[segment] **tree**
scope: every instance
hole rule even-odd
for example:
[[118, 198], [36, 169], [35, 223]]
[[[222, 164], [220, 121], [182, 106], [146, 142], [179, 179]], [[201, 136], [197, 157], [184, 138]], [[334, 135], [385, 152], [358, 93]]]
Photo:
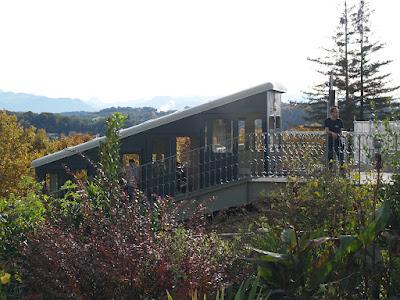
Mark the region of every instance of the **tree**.
[[[308, 60], [318, 65], [317, 72], [325, 77], [327, 79], [323, 82], [318, 84], [313, 87], [312, 91], [304, 92], [309, 101], [308, 114], [305, 116], [307, 121], [322, 123], [327, 115], [327, 107], [329, 84], [328, 78], [332, 76], [332, 85], [338, 89], [337, 98], [342, 99], [348, 105], [350, 98], [349, 90], [351, 90], [349, 78], [354, 76], [354, 69], [350, 68], [349, 57], [353, 54], [349, 47], [349, 40], [354, 34], [353, 30], [349, 30], [349, 15], [346, 0], [345, 2], [345, 6], [335, 33], [332, 37], [333, 47], [329, 48], [323, 48], [325, 54], [323, 57], [315, 58], [308, 58]], [[353, 111], [352, 107], [346, 107], [345, 112]], [[344, 116], [345, 121], [348, 117]]]
[[67, 136], [61, 135], [61, 139], [49, 141], [47, 138], [47, 144], [46, 141], [47, 136], [43, 138], [43, 131], [45, 135], [45, 133], [44, 129], [40, 129], [37, 134], [37, 138], [40, 142], [35, 143], [40, 146], [41, 144], [39, 143], [45, 144], [43, 148], [38, 146], [38, 150], [44, 149], [42, 153], [45, 155], [51, 153], [73, 146], [86, 142], [92, 139], [94, 137], [89, 134], [82, 134], [80, 133], [74, 134]]
[[[360, 0], [359, 7], [352, 6], [349, 9], [345, 0], [344, 8], [337, 31], [333, 37], [333, 48], [324, 48], [325, 56], [317, 58], [309, 58], [308, 60], [317, 64], [317, 71], [327, 79], [332, 76], [332, 83], [337, 92], [338, 105], [341, 110], [341, 115], [346, 129], [352, 129], [354, 119], [364, 120], [372, 117], [372, 112], [376, 109], [381, 117], [390, 113], [389, 106], [392, 102], [391, 93], [400, 87], [388, 87], [390, 73], [382, 74], [381, 67], [390, 64], [390, 60], [382, 61], [376, 60], [376, 52], [384, 48], [384, 44], [377, 42], [371, 42], [371, 31], [369, 23], [370, 10], [364, 0]], [[327, 82], [316, 84], [311, 91], [304, 93], [309, 100], [308, 114], [307, 121], [322, 122], [326, 114], [328, 91]]]
[[45, 129], [38, 129], [36, 133], [32, 145], [35, 152], [40, 153], [45, 153], [48, 148], [49, 150], [50, 142], [49, 137], [48, 139]]
[[22, 126], [18, 123], [15, 115], [7, 115], [3, 110], [0, 114], [0, 193], [0, 197], [5, 197], [12, 193], [18, 194], [22, 192], [19, 189], [19, 184], [23, 176], [33, 175], [30, 165], [32, 158], [32, 141], [34, 137], [34, 131], [31, 129], [24, 130]]
[[121, 163], [120, 152], [119, 131], [122, 127], [127, 117], [119, 113], [115, 113], [107, 119], [106, 124], [107, 124], [106, 141], [100, 144], [100, 163], [103, 170], [109, 179], [113, 180], [118, 180], [120, 173], [121, 168], [120, 161]]
[[371, 12], [368, 3], [364, 0], [360, 0], [357, 10], [351, 15], [351, 19], [355, 32], [355, 49], [353, 58], [354, 62], [359, 68], [358, 76], [355, 81], [354, 100], [358, 108], [356, 117], [360, 120], [365, 120], [371, 118], [373, 113], [376, 112], [378, 117], [385, 116], [389, 114], [389, 107], [392, 102], [392, 98], [391, 93], [398, 89], [400, 86], [396, 86], [392, 87], [388, 86], [390, 82], [389, 79], [391, 73], [382, 73], [381, 68], [390, 64], [393, 60], [386, 60], [382, 61], [374, 59], [374, 54], [385, 47], [384, 43], [372, 41], [371, 36], [370, 18]]

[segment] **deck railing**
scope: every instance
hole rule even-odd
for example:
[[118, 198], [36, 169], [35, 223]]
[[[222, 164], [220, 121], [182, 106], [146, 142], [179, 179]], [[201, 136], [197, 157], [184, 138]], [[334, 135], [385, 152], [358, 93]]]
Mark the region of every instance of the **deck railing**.
[[[215, 145], [209, 145], [192, 150], [181, 156], [186, 158], [185, 161], [178, 161], [176, 156], [168, 157], [164, 159], [141, 165], [140, 170], [139, 188], [147, 195], [153, 194], [174, 196], [191, 193], [224, 184], [251, 178], [293, 176], [308, 177], [330, 169], [339, 170], [343, 165], [349, 173], [361, 173], [373, 169], [375, 152], [382, 152], [387, 154], [399, 150], [400, 142], [397, 134], [384, 137], [379, 137], [368, 134], [360, 134], [345, 132], [339, 138], [339, 155], [333, 154], [334, 161], [328, 162], [327, 135], [322, 132], [302, 132], [286, 131], [282, 132], [259, 133], [228, 139], [223, 144]], [[386, 163], [386, 168], [390, 171], [391, 166]]]

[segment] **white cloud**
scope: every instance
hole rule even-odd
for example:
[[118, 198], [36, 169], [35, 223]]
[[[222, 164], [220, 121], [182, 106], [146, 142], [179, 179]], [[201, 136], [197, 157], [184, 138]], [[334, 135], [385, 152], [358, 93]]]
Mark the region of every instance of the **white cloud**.
[[167, 104], [163, 105], [159, 108], [159, 111], [165, 112], [171, 110], [175, 109], [176, 107], [176, 102], [173, 100], [169, 100]]

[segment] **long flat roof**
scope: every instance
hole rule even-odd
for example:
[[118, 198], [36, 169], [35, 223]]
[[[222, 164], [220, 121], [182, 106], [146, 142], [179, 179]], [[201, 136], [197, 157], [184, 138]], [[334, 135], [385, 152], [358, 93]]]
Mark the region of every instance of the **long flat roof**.
[[[286, 88], [280, 84], [275, 84], [268, 82], [239, 92], [225, 97], [210, 101], [200, 105], [186, 109], [177, 111], [173, 113], [154, 119], [152, 119], [134, 126], [120, 130], [120, 139], [121, 139], [149, 130], [175, 121], [201, 113], [205, 111], [219, 107], [248, 97], [254, 95], [271, 90], [283, 93], [286, 92]], [[69, 147], [59, 151], [37, 159], [32, 162], [32, 167], [36, 168], [53, 162], [94, 148], [99, 147], [100, 143], [104, 141], [106, 137], [102, 136], [93, 139], [89, 141], [75, 146]]]

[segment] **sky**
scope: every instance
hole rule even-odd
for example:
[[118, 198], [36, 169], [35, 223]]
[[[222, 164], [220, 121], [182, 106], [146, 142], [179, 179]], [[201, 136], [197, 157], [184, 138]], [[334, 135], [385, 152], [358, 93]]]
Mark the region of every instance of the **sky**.
[[[330, 39], [337, 25], [344, 0], [196, 0], [142, 0], [108, 0], [0, 0], [0, 90], [29, 93], [51, 97], [64, 97], [77, 98], [94, 103], [126, 103], [133, 107], [136, 102], [158, 96], [185, 97], [198, 96], [208, 98], [223, 96], [269, 81], [282, 83], [291, 95], [299, 94], [318, 81], [314, 65], [307, 61], [307, 57], [318, 57], [322, 52], [321, 47], [331, 47]], [[392, 72], [393, 84], [400, 84], [400, 37], [399, 0], [370, 0], [370, 5], [375, 11], [371, 19], [374, 38], [387, 44], [381, 55], [394, 61], [388, 71]]]

